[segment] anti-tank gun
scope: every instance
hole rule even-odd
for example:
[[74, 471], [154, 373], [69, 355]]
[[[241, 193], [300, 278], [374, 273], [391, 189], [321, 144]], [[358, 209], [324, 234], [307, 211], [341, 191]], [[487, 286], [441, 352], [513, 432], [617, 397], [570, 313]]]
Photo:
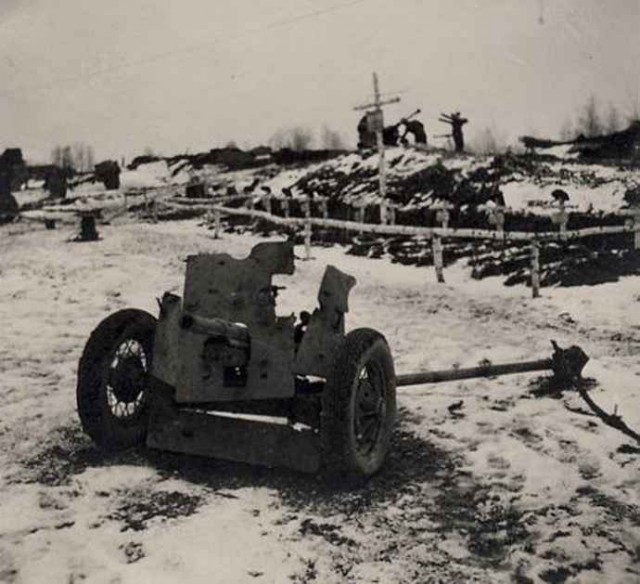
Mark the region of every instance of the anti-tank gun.
[[79, 363], [77, 394], [78, 408], [83, 427], [98, 445], [108, 449], [126, 447], [145, 442], [149, 447], [273, 466], [287, 466], [303, 471], [367, 477], [380, 469], [390, 448], [396, 410], [396, 387], [530, 371], [551, 370], [566, 383], [578, 378], [588, 358], [578, 347], [564, 350], [556, 346], [552, 358], [528, 362], [396, 375], [391, 352], [383, 334], [365, 327], [344, 333], [349, 293], [356, 280], [332, 266], [327, 266], [318, 292], [318, 307], [311, 313], [277, 317], [275, 310], [278, 288], [271, 283], [273, 275], [294, 273], [293, 245], [286, 243], [259, 243], [244, 260], [224, 254], [201, 254], [188, 257], [183, 298], [166, 292], [160, 301], [158, 318], [138, 309], [121, 310], [104, 319], [92, 333]]

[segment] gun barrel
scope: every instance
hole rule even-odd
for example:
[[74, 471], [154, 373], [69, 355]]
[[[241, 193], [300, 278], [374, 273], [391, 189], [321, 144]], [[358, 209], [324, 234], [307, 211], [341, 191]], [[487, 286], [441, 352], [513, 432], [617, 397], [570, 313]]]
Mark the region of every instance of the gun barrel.
[[402, 119], [408, 120], [417, 115], [421, 113], [421, 109], [419, 108], [407, 116], [406, 116]]
[[553, 364], [552, 359], [543, 359], [534, 361], [494, 365], [483, 365], [476, 367], [460, 369], [452, 369], [404, 374], [396, 376], [396, 386], [403, 386], [416, 385], [482, 377], [491, 377], [503, 375], [527, 372], [551, 370]]
[[452, 369], [404, 374], [396, 376], [396, 385], [399, 387], [482, 377], [493, 377], [503, 375], [529, 372], [551, 370], [559, 381], [572, 381], [581, 377], [583, 368], [590, 359], [579, 346], [573, 346], [566, 349], [561, 348], [552, 340], [554, 351], [551, 358], [520, 362], [494, 365], [489, 363], [477, 367]]
[[248, 349], [250, 344], [248, 328], [243, 325], [226, 321], [218, 318], [208, 318], [188, 313], [184, 313], [181, 319], [180, 324], [183, 329], [195, 333], [205, 335], [219, 339], [224, 339], [227, 343], [230, 346], [242, 349]]

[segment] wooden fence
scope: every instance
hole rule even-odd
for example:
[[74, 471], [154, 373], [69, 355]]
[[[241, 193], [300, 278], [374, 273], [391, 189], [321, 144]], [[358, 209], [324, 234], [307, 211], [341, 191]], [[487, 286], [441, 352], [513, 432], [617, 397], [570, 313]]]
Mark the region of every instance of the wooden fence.
[[[249, 193], [197, 199], [193, 198], [175, 197], [175, 186], [155, 189], [124, 192], [124, 206], [110, 216], [109, 221], [127, 212], [133, 199], [139, 206], [141, 197], [144, 206], [151, 213], [153, 220], [157, 220], [157, 201], [163, 200], [174, 206], [206, 212], [214, 228], [215, 237], [220, 236], [222, 216], [241, 216], [265, 220], [276, 224], [303, 228], [305, 256], [311, 258], [311, 241], [313, 228], [329, 228], [371, 234], [398, 236], [418, 236], [431, 240], [437, 282], [444, 282], [443, 239], [487, 240], [503, 242], [529, 242], [531, 259], [530, 267], [533, 298], [539, 296], [540, 282], [540, 245], [546, 242], [575, 240], [588, 237], [626, 233], [634, 233], [634, 249], [640, 249], [640, 207], [614, 214], [625, 220], [625, 225], [604, 225], [571, 230], [567, 229], [569, 214], [566, 207], [559, 207], [552, 220], [559, 227], [557, 231], [530, 232], [504, 230], [504, 219], [509, 210], [501, 207], [488, 208], [489, 219], [496, 229], [454, 228], [449, 226], [451, 204], [444, 203], [436, 209], [436, 220], [442, 226], [434, 227], [396, 224], [396, 216], [399, 206], [391, 203], [380, 204], [380, 223], [365, 223], [365, 205], [353, 205], [356, 221], [329, 218], [328, 201], [326, 197], [295, 199], [300, 203], [303, 217], [291, 217], [291, 199], [270, 194], [259, 196]], [[44, 216], [61, 215], [68, 216], [79, 209], [70, 206], [51, 206], [40, 211], [21, 213], [23, 217], [35, 220], [43, 220]], [[273, 213], [274, 201], [279, 201], [282, 216]], [[244, 200], [244, 206], [237, 208], [224, 205]], [[267, 210], [263, 211], [255, 208], [256, 202], [260, 202]], [[319, 217], [314, 217], [312, 212], [315, 205]]]
[[[575, 240], [589, 237], [627, 233], [634, 233], [634, 249], [640, 249], [640, 208], [619, 212], [615, 214], [626, 220], [624, 225], [605, 225], [571, 230], [567, 230], [568, 212], [561, 206], [553, 220], [558, 226], [558, 231], [533, 232], [504, 230], [504, 215], [508, 210], [498, 207], [489, 210], [495, 229], [455, 228], [449, 226], [449, 205], [444, 205], [437, 210], [437, 218], [442, 227], [427, 227], [395, 224], [395, 212], [398, 206], [384, 205], [380, 210], [381, 224], [364, 223], [363, 205], [356, 207], [357, 221], [333, 219], [328, 217], [326, 198], [313, 200], [308, 198], [301, 201], [303, 217], [290, 217], [288, 200], [271, 195], [259, 198], [268, 211], [255, 210], [255, 195], [233, 195], [219, 199], [172, 199], [171, 203], [210, 213], [209, 219], [213, 223], [215, 236], [220, 236], [222, 216], [241, 216], [265, 220], [280, 225], [303, 227], [306, 258], [311, 258], [311, 237], [313, 227], [330, 228], [383, 235], [420, 236], [431, 240], [437, 282], [444, 283], [443, 239], [490, 240], [504, 242], [526, 242], [530, 244], [531, 261], [530, 265], [532, 294], [534, 298], [540, 295], [540, 245], [546, 242]], [[272, 213], [272, 200], [281, 201], [283, 216]], [[246, 206], [239, 208], [226, 206], [219, 203], [246, 200]], [[312, 217], [312, 202], [316, 202], [322, 217]]]

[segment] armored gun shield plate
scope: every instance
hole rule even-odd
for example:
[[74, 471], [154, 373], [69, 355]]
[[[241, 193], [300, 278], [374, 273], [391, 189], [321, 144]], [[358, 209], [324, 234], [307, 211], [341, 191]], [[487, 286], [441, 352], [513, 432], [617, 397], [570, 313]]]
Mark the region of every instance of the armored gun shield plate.
[[[176, 402], [187, 403], [291, 397], [294, 393], [294, 379], [292, 365], [294, 358], [293, 317], [276, 317], [272, 277], [276, 274], [292, 274], [294, 270], [293, 257], [293, 244], [288, 242], [276, 243], [267, 242], [256, 245], [246, 259], [236, 259], [227, 254], [201, 254], [188, 257], [183, 305], [177, 301], [165, 302], [158, 327], [154, 376], [176, 388]], [[212, 346], [216, 340], [214, 336], [197, 329], [188, 329], [183, 326], [185, 315], [202, 322], [224, 321], [235, 327], [245, 326], [247, 330], [248, 346], [238, 350], [224, 346], [219, 350]]]

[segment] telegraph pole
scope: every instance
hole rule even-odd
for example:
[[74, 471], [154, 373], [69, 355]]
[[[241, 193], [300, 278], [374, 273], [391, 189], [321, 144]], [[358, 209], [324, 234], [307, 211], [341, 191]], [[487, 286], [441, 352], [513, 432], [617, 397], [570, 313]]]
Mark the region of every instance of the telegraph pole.
[[374, 99], [373, 103], [355, 107], [354, 110], [358, 111], [365, 110], [367, 111], [368, 122], [373, 128], [376, 134], [377, 149], [379, 154], [379, 193], [383, 200], [386, 196], [386, 177], [383, 136], [383, 132], [384, 124], [382, 106], [399, 102], [400, 98], [396, 97], [383, 101], [381, 101], [377, 74], [373, 72]]

